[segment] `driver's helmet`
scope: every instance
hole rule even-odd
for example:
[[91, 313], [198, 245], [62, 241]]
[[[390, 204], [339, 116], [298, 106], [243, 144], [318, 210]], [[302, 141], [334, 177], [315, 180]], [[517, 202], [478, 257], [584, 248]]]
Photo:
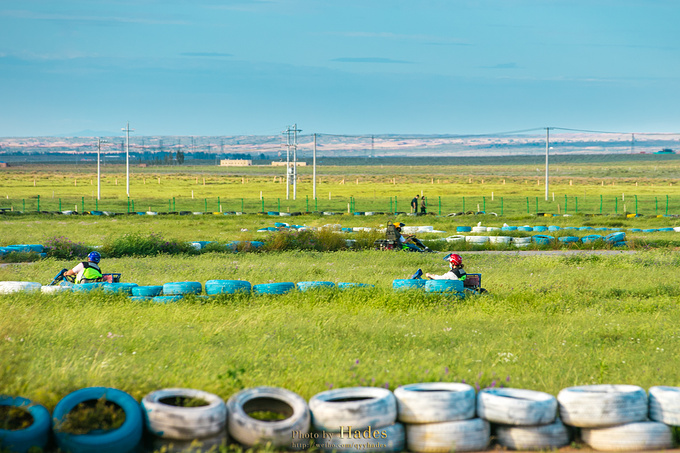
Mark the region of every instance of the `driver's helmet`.
[[452, 266], [457, 266], [461, 265], [463, 261], [461, 256], [457, 254], [451, 254], [448, 258], [448, 260]]
[[95, 251], [91, 252], [90, 252], [87, 257], [88, 261], [96, 263], [99, 263], [101, 259], [101, 256], [99, 252]]

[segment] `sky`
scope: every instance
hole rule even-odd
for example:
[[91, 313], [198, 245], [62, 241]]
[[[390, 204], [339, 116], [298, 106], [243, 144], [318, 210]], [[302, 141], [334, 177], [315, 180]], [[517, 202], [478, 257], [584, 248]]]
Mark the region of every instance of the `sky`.
[[295, 123], [306, 134], [483, 134], [547, 127], [630, 132], [680, 132], [680, 2], [676, 0], [89, 0], [0, 0], [0, 136], [11, 137], [75, 134], [84, 131], [118, 134], [128, 121], [137, 135], [272, 135]]

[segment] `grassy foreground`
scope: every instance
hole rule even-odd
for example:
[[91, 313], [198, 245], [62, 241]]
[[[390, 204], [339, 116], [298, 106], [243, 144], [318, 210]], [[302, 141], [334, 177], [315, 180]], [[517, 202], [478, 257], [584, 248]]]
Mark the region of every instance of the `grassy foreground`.
[[[57, 296], [18, 294], [0, 296], [0, 394], [23, 395], [52, 407], [67, 393], [83, 386], [110, 385], [127, 391], [139, 399], [152, 390], [173, 386], [203, 389], [227, 398], [243, 387], [270, 385], [286, 387], [307, 398], [328, 388], [361, 385], [396, 387], [401, 384], [426, 381], [465, 381], [478, 386], [501, 385], [547, 391], [554, 394], [566, 386], [596, 383], [629, 383], [643, 386], [680, 384], [674, 354], [680, 342], [677, 276], [680, 258], [671, 252], [655, 251], [609, 256], [549, 256], [463, 255], [469, 272], [482, 272], [491, 295], [460, 300], [417, 293], [398, 293], [391, 291], [392, 278], [404, 278], [417, 268], [443, 273], [445, 265], [440, 256], [370, 251], [329, 253], [297, 252], [105, 260], [105, 270], [122, 272], [124, 280], [146, 285], [188, 280], [241, 279], [252, 282], [328, 280], [374, 283], [374, 289], [289, 294], [282, 296], [195, 298], [168, 305], [130, 302], [126, 297], [92, 293], [88, 295], [61, 294]], [[68, 264], [50, 259], [35, 263], [0, 267], [0, 280], [49, 281], [56, 270]]]

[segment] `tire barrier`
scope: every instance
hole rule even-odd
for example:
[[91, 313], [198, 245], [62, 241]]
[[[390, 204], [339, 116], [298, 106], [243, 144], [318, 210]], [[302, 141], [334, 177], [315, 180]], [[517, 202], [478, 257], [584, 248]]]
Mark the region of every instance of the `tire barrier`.
[[341, 290], [355, 288], [374, 288], [374, 285], [370, 284], [361, 283], [343, 282], [339, 282], [336, 286], [337, 286], [337, 288]]
[[[140, 442], [143, 430], [142, 412], [139, 404], [131, 395], [117, 389], [102, 387], [91, 387], [74, 391], [59, 401], [55, 407], [52, 418], [55, 422], [54, 430], [57, 446], [62, 450], [74, 453], [121, 453], [132, 452]], [[59, 425], [65, 418], [78, 404], [103, 398], [108, 402], [114, 403], [125, 412], [125, 420], [119, 428], [101, 433], [97, 431], [85, 434], [71, 434], [60, 430]]]
[[185, 297], [182, 295], [167, 295], [165, 296], [156, 296], [151, 298], [151, 300], [155, 303], [164, 303], [162, 304], [177, 302], [183, 299]]
[[510, 244], [513, 238], [509, 236], [489, 236], [489, 242], [493, 244]]
[[566, 244], [573, 243], [578, 243], [580, 239], [578, 237], [574, 236], [565, 236], [557, 238], [559, 241]]
[[158, 296], [162, 294], [163, 286], [161, 285], [154, 285], [150, 286], [137, 286], [132, 288], [132, 296], [136, 296], [153, 297]]
[[312, 425], [316, 431], [340, 432], [350, 426], [356, 430], [363, 430], [369, 427], [374, 430], [394, 424], [397, 420], [397, 403], [394, 394], [387, 389], [372, 387], [353, 387], [349, 388], [332, 389], [315, 395], [309, 400], [309, 407], [312, 417]]
[[649, 418], [654, 421], [662, 422], [668, 425], [680, 426], [680, 387], [654, 386], [649, 389]]
[[310, 290], [318, 289], [323, 288], [335, 288], [335, 283], [327, 281], [308, 281], [306, 282], [298, 282], [296, 286], [298, 290], [304, 292]]
[[[310, 429], [310, 410], [306, 401], [295, 393], [285, 389], [274, 387], [257, 387], [243, 390], [229, 398], [227, 405], [229, 434], [240, 443], [248, 447], [269, 442], [275, 447], [287, 447], [297, 450], [293, 445], [308, 439], [307, 435]], [[254, 418], [248, 415], [259, 411], [272, 412], [285, 416], [284, 420], [264, 421]]]
[[44, 294], [52, 294], [65, 291], [72, 291], [72, 287], [70, 286], [51, 286], [43, 285], [41, 288], [41, 292]]
[[537, 244], [540, 245], [549, 245], [553, 243], [554, 241], [554, 237], [547, 235], [536, 235], [532, 236], [532, 241]]
[[553, 450], [570, 444], [570, 434], [566, 426], [565, 426], [558, 417], [553, 423], [544, 425], [534, 426], [513, 426], [499, 425], [495, 427], [496, 438], [499, 445], [516, 450]]
[[453, 235], [455, 236], [450, 236], [446, 238], [446, 241], [449, 242], [460, 242], [465, 241], [466, 237], [467, 236], [459, 235]]
[[585, 428], [581, 430], [581, 437], [584, 442], [593, 448], [600, 451], [634, 451], [657, 450], [667, 449], [673, 447], [673, 442], [671, 428], [663, 423], [648, 421], [641, 421], [639, 422], [630, 423], [604, 428]]
[[626, 236], [625, 232], [615, 232], [617, 233], [612, 233], [604, 237], [604, 241], [610, 243], [616, 243], [624, 241]]
[[439, 453], [477, 451], [486, 449], [490, 441], [490, 426], [488, 422], [479, 418], [472, 419], [437, 423], [415, 424], [406, 425], [407, 448], [414, 452]]
[[480, 391], [477, 397], [477, 412], [479, 417], [490, 422], [507, 425], [530, 426], [550, 424], [554, 422], [557, 414], [557, 401], [555, 397], [546, 393], [530, 390], [506, 388], [491, 388]]
[[593, 234], [595, 235], [588, 235], [581, 238], [581, 242], [584, 243], [590, 243], [598, 241], [603, 239], [604, 238], [600, 235]]
[[101, 286], [103, 291], [109, 293], [116, 293], [123, 294], [132, 295], [132, 290], [139, 285], [135, 283], [105, 283]]
[[395, 279], [392, 286], [394, 290], [404, 290], [417, 289], [424, 288], [427, 280], [417, 279]]
[[471, 232], [472, 228], [468, 226], [460, 226], [456, 227], [456, 232]]
[[36, 282], [10, 281], [2, 281], [0, 284], [0, 294], [9, 294], [19, 292], [30, 292], [41, 291], [42, 286], [40, 283]]
[[433, 293], [462, 293], [464, 289], [464, 285], [463, 281], [459, 280], [445, 280], [425, 280], [425, 284], [424, 287], [426, 292]]
[[231, 294], [242, 293], [246, 294], [251, 292], [252, 287], [251, 282], [239, 280], [210, 280], [205, 283], [205, 291], [207, 295]]
[[560, 391], [557, 398], [559, 404], [560, 416], [565, 424], [582, 428], [600, 428], [646, 420], [648, 409], [647, 395], [641, 387], [630, 385], [590, 385], [586, 386], [569, 387]]
[[285, 294], [295, 289], [295, 284], [291, 282], [278, 282], [280, 283], [257, 284], [252, 287], [252, 292], [255, 294]]
[[531, 237], [514, 237], [513, 236], [511, 244], [518, 248], [527, 247], [531, 244]]
[[370, 437], [367, 430], [359, 430], [353, 429], [353, 433], [360, 432], [361, 436], [358, 438], [349, 437], [346, 432], [340, 433], [326, 432], [326, 439], [320, 439], [318, 446], [323, 453], [339, 452], [360, 453], [366, 452], [385, 453], [399, 453], [404, 451], [406, 443], [404, 425], [400, 423], [396, 423], [375, 430], [371, 428]]
[[163, 294], [169, 296], [173, 295], [177, 295], [200, 294], [202, 291], [202, 286], [200, 282], [194, 282], [188, 281], [186, 282], [175, 282], [165, 283], [163, 286]]
[[[214, 394], [198, 390], [181, 388], [169, 388], [155, 391], [145, 396], [142, 400], [141, 405], [145, 420], [145, 425], [148, 431], [155, 436], [165, 439], [191, 441], [219, 436], [226, 429], [227, 411], [226, 404], [221, 398]], [[183, 400], [201, 400], [207, 404], [187, 407], [181, 405]], [[180, 403], [180, 405], [172, 404], [176, 402]]]
[[398, 387], [393, 393], [397, 400], [398, 414], [398, 421], [405, 423], [417, 424], [424, 423], [433, 423], [462, 420], [473, 418], [475, 414], [476, 400], [474, 388], [468, 384], [458, 383], [442, 383], [432, 382], [406, 385]]
[[0, 406], [9, 406], [23, 409], [29, 413], [32, 418], [32, 423], [28, 426], [22, 429], [0, 429], [0, 449], [6, 449], [11, 452], [25, 453], [35, 447], [44, 449], [48, 442], [51, 428], [51, 419], [48, 410], [42, 405], [35, 403], [28, 399], [20, 397], [0, 397]]
[[72, 290], [74, 293], [89, 292], [95, 290], [101, 290], [106, 283], [102, 282], [94, 282], [90, 283], [82, 283], [73, 285]]
[[489, 241], [489, 237], [487, 236], [466, 236], [465, 241], [474, 245], [479, 245], [487, 243]]

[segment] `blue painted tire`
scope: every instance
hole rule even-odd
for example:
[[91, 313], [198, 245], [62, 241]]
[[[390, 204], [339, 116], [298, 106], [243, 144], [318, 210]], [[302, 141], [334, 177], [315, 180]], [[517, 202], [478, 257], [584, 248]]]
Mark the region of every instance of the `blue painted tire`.
[[674, 229], [669, 227], [664, 227], [666, 228], [659, 228], [658, 231], [661, 232], [674, 232]]
[[657, 232], [658, 230], [659, 229], [655, 229], [651, 228], [653, 229], [643, 229], [642, 231], [646, 233], [648, 233]]
[[613, 247], [624, 247], [628, 245], [626, 241], [620, 241], [612, 244]]
[[607, 231], [610, 229], [606, 227], [599, 227], [594, 229], [596, 231]]
[[517, 228], [517, 232], [518, 231], [530, 232], [534, 230], [532, 227], [528, 226], [521, 226]]
[[578, 237], [574, 236], [565, 236], [563, 237], [559, 237], [558, 240], [563, 243], [575, 243], [579, 242], [580, 239]]
[[112, 293], [132, 295], [133, 288], [139, 286], [135, 283], [129, 283], [105, 283], [102, 286], [103, 291], [107, 293]]
[[137, 286], [132, 288], [132, 296], [138, 296], [151, 297], [158, 296], [162, 294], [163, 286], [161, 285], [154, 285], [150, 286]]
[[582, 226], [578, 228], [581, 231], [589, 231], [593, 230], [593, 228], [589, 226]]
[[471, 232], [472, 230], [472, 228], [468, 226], [458, 226], [456, 229], [457, 232]]
[[642, 229], [638, 228], [632, 228], [628, 230], [631, 232], [642, 232]]
[[74, 293], [81, 292], [88, 292], [94, 290], [101, 290], [106, 283], [104, 282], [95, 282], [91, 283], [85, 283], [75, 284], [73, 287], [73, 291]]
[[589, 235], [581, 238], [581, 242], [584, 243], [591, 243], [600, 240], [601, 240], [604, 238], [600, 235]]
[[169, 296], [174, 295], [200, 294], [202, 291], [202, 286], [200, 282], [194, 282], [188, 281], [186, 282], [171, 282], [163, 284], [163, 294]]
[[131, 301], [140, 302], [151, 301], [155, 297], [151, 296], [132, 296], [129, 298]]
[[242, 293], [250, 293], [252, 287], [251, 282], [239, 280], [208, 280], [205, 285], [205, 291], [207, 295], [229, 294]]
[[253, 293], [258, 294], [284, 294], [289, 292], [295, 289], [295, 284], [291, 282], [281, 282], [277, 283], [258, 284], [253, 286], [252, 289]]
[[560, 227], [558, 226], [550, 225], [552, 226], [548, 226], [548, 231], [559, 231], [560, 229]]
[[344, 282], [340, 282], [337, 284], [337, 288], [341, 290], [355, 288], [372, 288], [375, 286], [371, 284], [360, 283]]
[[43, 406], [21, 397], [0, 397], [0, 406], [13, 406], [22, 408], [28, 411], [33, 418], [33, 423], [29, 426], [23, 429], [17, 430], [8, 430], [0, 429], [0, 449], [6, 449], [12, 452], [24, 453], [33, 447], [38, 447], [44, 449], [48, 441], [51, 425], [51, 419], [48, 410]]
[[143, 426], [142, 412], [139, 404], [132, 396], [118, 389], [102, 387], [91, 387], [74, 391], [58, 402], [54, 410], [53, 419], [59, 422], [80, 403], [105, 397], [107, 401], [117, 404], [125, 413], [125, 422], [117, 429], [103, 433], [83, 434], [77, 435], [55, 430], [55, 438], [60, 449], [72, 453], [119, 453], [132, 452], [140, 442], [142, 436]]
[[604, 240], [609, 243], [613, 243], [620, 242], [625, 240], [625, 232], [615, 232], [617, 233], [612, 233], [604, 237]]
[[463, 281], [459, 280], [427, 280], [425, 284], [425, 291], [432, 293], [462, 293], [464, 289], [464, 285]]
[[37, 253], [42, 253], [45, 251], [43, 245], [37, 244], [19, 244], [13, 245], [6, 246], [16, 252], [28, 253], [32, 252]]
[[533, 229], [533, 231], [538, 232], [543, 232], [548, 231], [548, 228], [545, 226], [534, 226]]
[[185, 297], [182, 295], [167, 295], [163, 296], [157, 296], [152, 298], [151, 300], [155, 303], [170, 303], [177, 302], [183, 299]]
[[335, 283], [327, 281], [307, 281], [305, 282], [297, 282], [297, 288], [299, 291], [304, 292], [308, 290], [312, 290], [322, 288], [335, 288]]
[[517, 231], [518, 227], [514, 226], [503, 226], [502, 228], [501, 226], [501, 231]]
[[394, 279], [393, 282], [393, 289], [398, 290], [402, 290], [417, 289], [424, 288], [427, 280], [419, 279]]
[[268, 211], [267, 214], [271, 216], [279, 216], [279, 212], [277, 211]]
[[539, 245], [549, 245], [554, 241], [554, 237], [547, 235], [535, 235], [531, 238], [533, 242]]

